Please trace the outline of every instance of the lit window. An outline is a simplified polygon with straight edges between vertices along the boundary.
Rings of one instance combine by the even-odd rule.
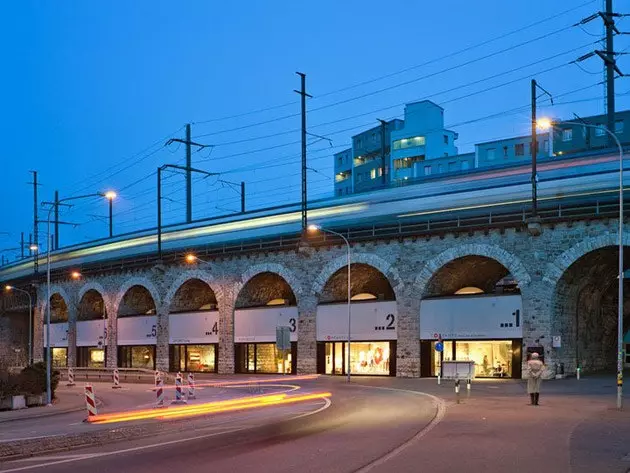
[[[370,177],[371,179],[375,179],[376,177],[376,169],[372,169],[370,172]]]
[[[479,294],[484,293],[482,292],[484,291],[479,288],[475,287],[464,287],[455,292],[456,295],[462,295]]]
[[[384,168],[380,167],[378,169],[378,176],[381,177],[382,177],[383,173],[383,169]]]
[[[623,120],[619,120],[615,122],[615,133],[623,133],[624,129],[624,122]]]
[[[416,137],[406,138],[393,141],[393,149],[403,149],[420,146],[425,146],[425,136],[417,136]]]
[[[524,144],[522,143],[515,145],[515,155],[518,156],[524,156]]]
[[[424,166],[424,175],[431,175],[432,171],[432,167],[430,166]]]
[[[494,160],[495,158],[495,152],[496,152],[495,148],[489,148],[491,149],[487,149],[486,154],[487,152],[487,160],[490,161]]]
[[[595,135],[600,137],[605,135],[606,133],[606,132],[602,124],[598,124],[596,129],[595,130]]]
[[[469,168],[469,162],[467,161],[462,161],[461,164],[461,169],[464,170],[468,170]]]
[[[562,132],[562,141],[566,142],[571,141],[572,141],[573,135],[573,130],[571,129],[563,129]]]

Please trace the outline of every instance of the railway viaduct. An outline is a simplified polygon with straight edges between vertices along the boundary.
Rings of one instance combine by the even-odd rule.
[[[350,237],[352,252],[352,295],[370,294],[378,300],[395,301],[397,312],[397,341],[395,375],[407,377],[421,376],[421,346],[419,339],[422,300],[429,297],[452,295],[463,287],[476,287],[490,294],[507,275],[517,283],[522,299],[523,351],[532,346],[543,347],[551,376],[556,363],[563,363],[567,373],[574,373],[578,364],[586,371],[613,369],[616,361],[618,221],[609,217],[543,219],[540,235],[532,235],[525,225],[497,225],[479,229],[423,231],[397,236]],[[50,302],[53,321],[68,321],[67,364],[77,364],[77,322],[103,317],[108,328],[106,366],[117,367],[117,319],[136,314],[156,314],[155,364],[158,369],[169,370],[169,313],[210,309],[218,311],[218,373],[235,372],[234,315],[238,309],[264,306],[275,300],[297,308],[297,373],[314,373],[317,369],[317,305],[346,301],[346,247],[340,239],[319,237],[308,245],[289,243],[244,251],[221,252],[208,248],[191,249],[203,260],[191,265],[183,259],[184,251],[170,254],[161,261],[117,261],[80,268],[83,277],[73,281],[68,270],[54,272],[50,300],[46,302],[46,285],[41,278],[32,290],[36,298],[34,314],[34,359],[43,359],[45,305]],[[25,350],[13,354],[15,346],[25,347],[25,299],[19,295],[4,295],[0,331],[0,345],[5,351],[5,359],[24,356]],[[26,280],[2,282],[25,288]],[[623,237],[626,248],[630,245],[630,226]],[[561,347],[553,347],[552,337],[561,336]],[[624,326],[630,326],[626,308]]]

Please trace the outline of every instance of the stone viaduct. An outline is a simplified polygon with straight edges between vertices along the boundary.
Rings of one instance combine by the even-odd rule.
[[[523,228],[510,228],[432,236],[352,242],[352,294],[371,293],[384,300],[395,300],[398,314],[396,375],[408,377],[420,377],[420,302],[424,297],[453,294],[462,287],[473,286],[492,293],[496,283],[509,274],[517,282],[523,301],[523,348],[534,345],[543,346],[549,366],[562,361],[568,373],[574,372],[578,363],[586,370],[614,369],[616,356],[618,227],[616,220],[600,220],[543,224],[541,235],[532,236]],[[287,305],[297,305],[298,316],[297,373],[316,372],[316,314],[318,303],[346,301],[346,247],[337,240],[328,240],[327,244],[289,250],[263,252],[208,258],[207,262],[166,264],[115,270],[93,271],[88,267],[82,268],[83,277],[78,282],[68,277],[56,277],[52,284],[50,302],[54,320],[68,320],[68,365],[76,364],[76,322],[106,315],[108,334],[107,367],[117,366],[116,330],[118,318],[136,314],[157,314],[156,366],[167,371],[169,364],[169,313],[217,306],[219,316],[218,373],[233,373],[235,368],[234,337],[234,312],[239,308],[262,306],[274,299],[283,299]],[[34,357],[40,360],[43,355],[43,318],[46,308],[46,285],[39,284],[35,316]],[[15,341],[15,331],[8,328],[5,316],[4,328],[0,328],[2,345],[6,347]],[[562,336],[562,345],[559,349],[552,346],[553,335]],[[630,245],[629,226],[624,236],[624,245]],[[5,315],[13,317],[15,312],[7,309]],[[630,322],[626,309],[625,326]]]

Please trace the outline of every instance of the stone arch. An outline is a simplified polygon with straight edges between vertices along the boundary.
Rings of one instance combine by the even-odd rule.
[[[101,296],[107,305],[110,302],[108,293],[100,283],[94,281],[90,281],[83,285],[80,289],[77,296],[77,300],[80,304],[80,302],[85,293],[91,290],[97,291]]]
[[[50,286],[50,295],[51,297],[56,294],[59,294],[69,308],[72,302],[72,300],[69,296],[66,290],[62,286],[54,284]],[[47,310],[47,305],[49,301],[47,299],[47,291],[45,286],[43,286],[43,291],[42,298],[43,302],[42,306],[42,310],[45,311]]]
[[[364,264],[374,268],[384,275],[389,282],[397,299],[404,286],[403,282],[396,268],[391,264],[382,258],[374,254],[364,253],[351,253],[351,264]],[[347,256],[339,256],[328,263],[316,278],[312,288],[313,293],[319,297],[330,278],[338,271],[347,266]]]
[[[222,291],[215,278],[210,271],[199,269],[190,269],[180,274],[173,282],[170,286],[164,298],[163,303],[165,307],[170,307],[174,297],[178,290],[189,280],[196,279],[206,283],[215,295],[218,303],[222,297]]]
[[[417,293],[421,296],[425,294],[428,284],[436,273],[447,264],[455,260],[471,256],[481,256],[496,261],[506,268],[521,288],[527,285],[531,282],[531,277],[519,258],[500,247],[495,245],[481,244],[465,244],[447,249],[427,262],[415,279],[415,286]]]
[[[263,306],[273,299],[283,299],[288,300],[289,305],[297,305],[298,294],[301,294],[301,286],[296,276],[282,265],[272,263],[253,266],[242,275],[241,281],[237,286],[235,306],[237,308],[258,307]]]
[[[164,299],[164,306],[170,314],[183,311],[193,311],[200,310],[198,306],[203,306],[207,304],[211,304],[218,305],[218,297],[216,288],[211,275],[204,274],[194,269],[191,273],[186,273],[179,276],[169,289]],[[197,290],[204,291],[200,298],[196,301],[191,301],[188,308],[179,310],[174,306],[177,301],[182,302],[180,292],[185,291],[194,290],[196,285]]]
[[[108,307],[104,295],[95,288],[89,288],[82,292],[79,298],[77,308],[77,321],[100,320],[108,317]]]
[[[569,268],[573,264],[588,253],[601,248],[619,246],[619,239],[617,233],[608,233],[600,236],[587,238],[581,241],[557,257],[554,261],[547,264],[546,272],[543,277],[543,281],[551,283],[554,287],[563,275]],[[630,246],[630,234],[624,231],[623,238],[623,246]]]
[[[133,277],[126,280],[120,287],[114,298],[114,302],[112,305],[112,313],[118,315],[123,298],[130,289],[135,286],[140,286],[147,290],[151,296],[155,305],[156,312],[161,303],[161,299],[158,290],[152,282],[146,278],[142,277]]]

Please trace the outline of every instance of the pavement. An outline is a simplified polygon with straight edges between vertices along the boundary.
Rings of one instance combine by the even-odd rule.
[[[152,436],[123,437],[117,423],[108,431],[110,440],[67,453],[57,452],[0,463],[0,472],[40,470],[50,473],[70,471],[95,473],[119,471],[160,473],[185,468],[191,471],[217,471],[332,472],[415,472],[419,471],[450,472],[456,470],[488,473],[509,471],[626,473],[630,471],[630,396],[625,397],[626,411],[615,410],[615,376],[594,376],[581,379],[544,381],[539,406],[530,406],[524,382],[515,380],[487,380],[474,382],[469,392],[462,383],[460,395],[456,396],[453,381],[443,381],[440,386],[435,379],[415,379],[354,377],[349,385],[340,377],[323,377],[315,381],[294,381],[302,390],[331,390],[333,402],[327,406],[320,401],[302,405],[295,409],[266,409],[262,411],[205,417],[196,421],[154,423],[163,430]],[[125,402],[128,409],[152,394],[146,385],[130,386],[126,392],[111,393],[111,384],[102,388],[105,411]],[[66,428],[59,427],[75,413],[54,417],[58,432]],[[232,394],[215,392],[215,396],[227,396]],[[0,449],[3,429],[0,425]]]

